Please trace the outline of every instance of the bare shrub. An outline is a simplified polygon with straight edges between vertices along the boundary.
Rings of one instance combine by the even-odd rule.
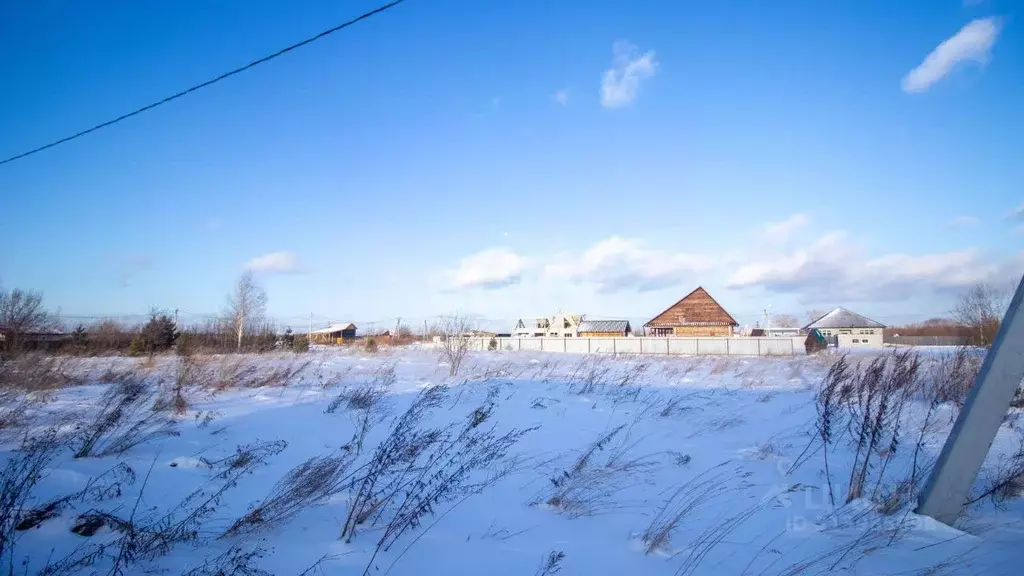
[[[0,289],[0,337],[0,361],[7,354],[15,354],[22,351],[30,343],[25,340],[28,335],[49,332],[56,328],[58,322],[43,308],[43,297],[41,292],[15,288],[9,291]]]
[[[343,490],[347,471],[355,456],[349,453],[338,453],[329,455],[312,457],[288,472],[275,485],[261,503],[233,523],[221,537],[229,537],[250,534],[258,530],[285,523],[301,511],[324,501]]]
[[[1002,505],[1005,501],[1019,497],[1024,494],[1024,436],[1020,436],[1018,450],[1006,458],[1002,459],[994,473],[987,479],[979,493],[971,497],[968,501],[968,505],[976,503],[989,498],[997,506]]]
[[[47,467],[58,451],[60,444],[55,430],[47,430],[36,440],[30,440],[27,436],[20,450],[8,458],[3,469],[0,473],[0,561],[9,566],[13,566],[13,551],[15,540],[15,531],[31,513],[31,509],[28,505],[37,484],[42,479]]]
[[[261,458],[249,458],[241,465],[229,467],[215,476],[164,512],[153,509],[139,510],[152,470],[151,466],[139,491],[134,505],[125,517],[118,515],[120,507],[110,511],[94,509],[80,515],[72,531],[84,535],[94,533],[102,527],[108,527],[117,536],[95,544],[79,546],[65,557],[49,562],[39,573],[45,576],[69,576],[101,563],[109,563],[108,575],[120,575],[140,572],[138,565],[164,556],[179,544],[200,544],[204,537],[203,525],[220,510],[226,494],[237,485],[240,478],[251,473],[266,462]]]
[[[468,334],[472,327],[471,321],[466,317],[455,314],[442,318],[439,322],[437,327],[440,332],[440,354],[443,361],[448,364],[450,378],[458,374],[462,364],[470,349],[472,341]]]
[[[877,477],[880,484],[887,466],[897,451],[901,438],[901,416],[914,390],[921,364],[918,356],[910,350],[875,359],[860,374],[856,380],[853,401],[850,405],[852,410],[851,446],[855,449],[846,502],[863,496],[870,470],[878,469]]]
[[[57,390],[66,387],[84,384],[84,380],[75,374],[72,358],[50,356],[40,352],[20,354],[11,359],[0,362],[0,389],[30,392],[44,392]]]
[[[286,441],[276,440],[277,441],[260,442],[244,445],[239,445],[234,453],[228,456],[214,460],[209,460],[205,458],[200,459],[202,463],[213,471],[216,477],[225,478],[231,477],[234,473],[240,470],[250,470],[257,466],[265,464],[270,458],[284,451],[288,445]]]
[[[943,354],[937,357],[927,368],[928,378],[923,381],[923,389],[921,393],[925,400],[941,403],[952,403],[961,408],[980,369],[981,363],[980,356],[972,352],[970,348],[961,346],[953,354]]]
[[[725,493],[728,489],[726,482],[729,476],[721,470],[727,463],[722,463],[699,474],[675,490],[658,510],[649,525],[641,535],[647,555],[659,550],[667,551],[672,536],[685,518],[715,497]]]
[[[267,553],[261,542],[251,548],[244,542],[233,543],[225,552],[207,560],[183,573],[183,576],[273,576],[273,573],[259,568],[256,564]]]
[[[375,408],[387,394],[397,380],[394,362],[383,365],[376,370],[369,382],[345,388],[330,402],[325,412],[334,413],[341,405],[345,405],[349,410],[358,410],[369,411]]]
[[[84,423],[81,430],[73,440],[75,458],[96,457],[119,455],[136,446],[156,438],[177,434],[175,423],[160,412],[152,409],[157,395],[152,387],[141,381],[126,381],[112,386],[99,398],[99,408],[91,420]]]
[[[551,576],[559,572],[562,567],[561,565],[565,558],[565,553],[561,551],[552,551],[545,557],[535,574],[537,576]]]
[[[496,407],[494,395],[489,395],[483,404],[471,412],[462,426],[451,424],[443,427],[421,430],[418,426],[423,417],[443,401],[445,389],[438,385],[423,390],[410,407],[396,422],[387,438],[377,447],[360,479],[355,482],[351,506],[342,531],[342,538],[348,542],[355,536],[358,526],[367,523],[384,526],[373,555],[388,550],[403,534],[420,526],[424,517],[434,514],[438,507],[454,501],[458,503],[489,486],[512,470],[502,466],[494,473],[492,466],[502,461],[510,448],[524,435],[533,429],[512,430],[500,436],[491,429],[483,429],[483,424],[489,420]],[[482,470],[493,470],[489,476],[477,477]]]
[[[301,336],[297,336],[292,340],[291,347],[292,352],[297,353],[305,353],[309,351],[309,347],[310,345],[308,337],[300,335]]]
[[[609,364],[612,356],[600,355],[586,355],[574,364],[566,382],[569,391],[582,395],[589,395],[603,390],[610,380],[612,368]]]
[[[633,457],[628,453],[635,447],[635,443],[628,443],[628,435],[617,444],[611,444],[625,429],[625,425],[620,425],[594,440],[576,459],[570,467],[560,470],[549,479],[550,486],[543,497],[532,501],[533,505],[543,503],[555,510],[573,517],[593,515],[605,511],[612,506],[611,497],[628,485],[634,475],[648,469],[655,463],[648,457]],[[597,455],[608,450],[608,457],[599,462],[595,462]]]

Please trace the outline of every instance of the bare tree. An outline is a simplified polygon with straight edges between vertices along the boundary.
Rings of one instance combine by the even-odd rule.
[[[250,271],[246,271],[239,278],[233,291],[228,298],[228,307],[226,316],[234,331],[237,343],[237,350],[241,350],[243,337],[247,329],[260,325],[264,319],[267,299],[266,293],[262,287],[255,282]]]
[[[17,350],[24,335],[36,332],[43,332],[56,328],[56,321],[43,307],[43,297],[41,292],[24,290],[16,288],[10,291],[0,290],[0,348],[10,350]]]
[[[794,328],[798,326],[799,322],[798,318],[794,315],[790,314],[778,314],[780,315],[773,316],[771,320],[773,325],[776,327],[785,328]]]
[[[450,376],[456,376],[465,357],[471,347],[471,339],[467,333],[473,328],[470,318],[456,314],[441,318],[437,325],[437,329],[440,333],[440,347],[442,359],[448,363]]]
[[[805,313],[807,322],[808,324],[812,323],[820,318],[828,312],[825,310],[811,308],[813,309],[808,309]]]
[[[952,312],[954,319],[971,330],[979,345],[986,346],[992,343],[998,330],[999,325],[1012,297],[1012,291],[1008,285],[979,282],[970,288],[960,296]]]

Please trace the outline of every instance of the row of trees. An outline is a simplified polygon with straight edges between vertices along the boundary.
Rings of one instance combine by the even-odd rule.
[[[58,319],[44,308],[42,292],[17,289],[8,291],[0,289],[0,353],[8,354],[35,347],[59,348],[66,351],[84,353],[125,352],[136,354],[150,354],[169,349],[174,346],[215,351],[266,351],[282,343],[289,346],[295,341],[290,330],[279,336],[275,327],[266,317],[267,294],[254,279],[251,273],[247,272],[240,276],[228,297],[225,308],[220,317],[199,325],[180,329],[174,317],[162,310],[152,309],[148,320],[140,326],[130,326],[111,320],[104,320],[92,326],[79,325],[71,333],[69,338],[54,339],[53,334],[64,331]]]

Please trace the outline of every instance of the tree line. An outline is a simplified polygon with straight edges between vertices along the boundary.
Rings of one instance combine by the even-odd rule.
[[[111,354],[149,355],[173,349],[183,354],[202,351],[213,353],[238,352],[265,352],[282,348],[303,351],[309,348],[305,335],[294,335],[290,328],[281,333],[266,316],[267,296],[265,290],[255,280],[250,272],[245,272],[237,280],[227,297],[224,309],[218,317],[199,324],[179,326],[175,316],[162,309],[152,308],[148,320],[134,325],[107,319],[91,325],[79,324],[68,333],[57,317],[45,309],[41,292],[16,288],[9,290],[0,289],[0,354],[7,356],[38,349],[74,354]]]

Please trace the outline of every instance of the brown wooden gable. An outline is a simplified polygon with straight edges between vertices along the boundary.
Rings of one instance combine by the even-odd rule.
[[[738,323],[703,287],[699,287],[647,323],[645,326],[656,327],[690,326],[697,325],[723,325],[738,326]]]

